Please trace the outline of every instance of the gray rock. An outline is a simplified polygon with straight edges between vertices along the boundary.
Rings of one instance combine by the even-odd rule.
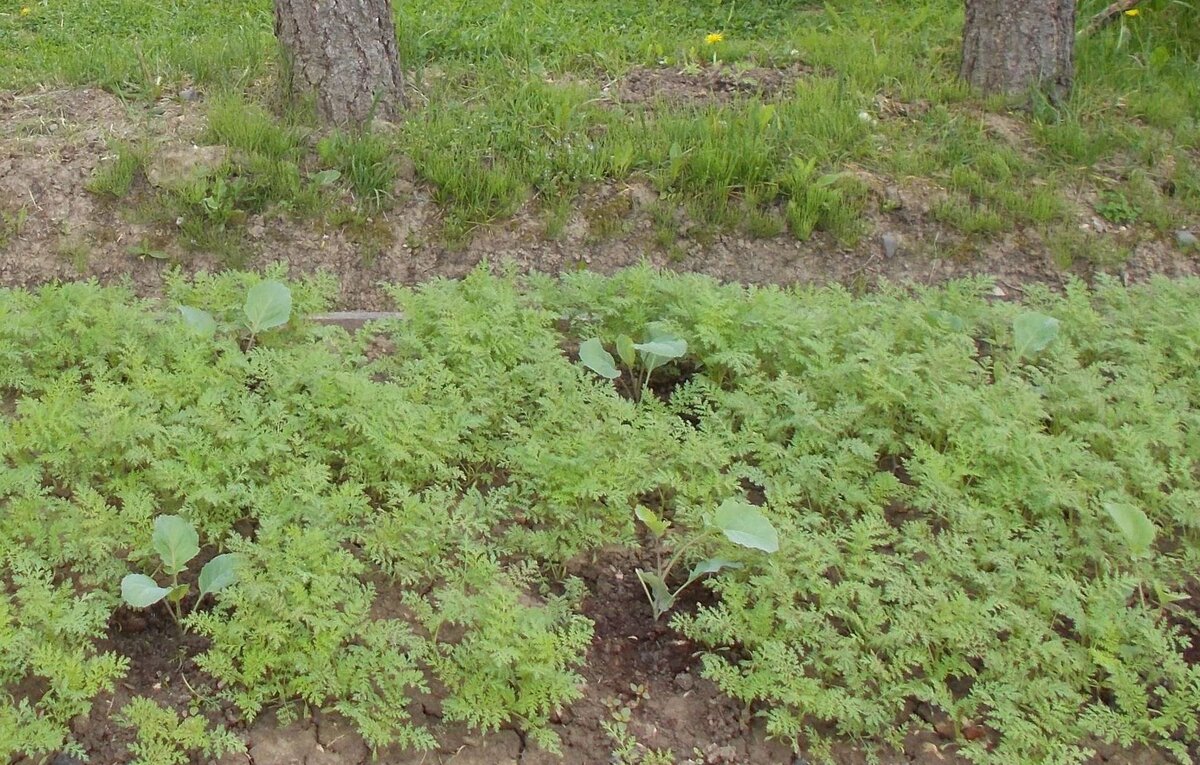
[[[229,150],[226,146],[216,145],[212,146],[179,146],[166,148],[153,157],[146,167],[146,178],[153,187],[172,189],[185,188],[191,184],[217,175],[225,166],[229,158]]]
[[[178,92],[179,99],[184,102],[192,102],[200,100],[200,95],[199,91],[193,88],[185,88]]]
[[[658,193],[651,187],[643,183],[639,183],[635,182],[630,184],[625,191],[629,198],[633,209],[640,210],[652,207],[658,200]]]
[[[899,235],[888,233],[882,236],[881,240],[885,256],[890,259],[895,256],[900,246],[901,241]]]
[[[1176,240],[1179,247],[1183,249],[1195,249],[1200,247],[1200,239],[1190,231],[1186,230],[1180,230],[1176,232]]]

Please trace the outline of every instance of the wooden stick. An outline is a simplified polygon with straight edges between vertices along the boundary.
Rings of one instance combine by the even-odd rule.
[[[1080,33],[1080,36],[1085,36],[1090,34],[1111,21],[1115,18],[1137,6],[1141,0],[1117,0],[1102,11],[1094,16]]]

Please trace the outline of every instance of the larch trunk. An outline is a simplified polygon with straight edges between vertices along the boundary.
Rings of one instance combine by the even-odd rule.
[[[1074,71],[1074,53],[1076,0],[967,0],[961,78],[986,93],[1023,95],[1039,90],[1055,102],[1065,99],[1071,90]]]
[[[361,124],[375,116],[391,120],[397,118],[404,104],[404,85],[390,0],[275,0],[275,31],[284,55],[286,84],[291,98],[312,100],[322,120],[338,125]]]

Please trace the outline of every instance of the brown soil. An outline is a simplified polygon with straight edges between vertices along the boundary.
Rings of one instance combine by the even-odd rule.
[[[328,226],[279,214],[251,215],[240,238],[245,250],[240,266],[252,268],[286,260],[294,274],[332,271],[343,284],[338,308],[391,309],[380,283],[415,283],[437,276],[458,277],[484,260],[550,273],[582,268],[609,272],[646,260],[660,267],[706,273],[723,280],[777,284],[837,282],[866,287],[880,280],[933,283],[974,273],[992,274],[1008,292],[1031,280],[1059,285],[1068,274],[1052,262],[1041,231],[1022,229],[988,241],[973,241],[939,226],[929,211],[944,192],[929,182],[913,179],[893,183],[862,170],[856,174],[870,190],[872,202],[866,233],[856,246],[843,246],[820,234],[803,243],[788,235],[760,240],[738,233],[713,233],[677,214],[680,237],[668,248],[656,244],[652,212],[660,203],[653,189],[644,183],[608,184],[586,190],[559,236],[548,238],[545,215],[532,204],[511,220],[480,228],[466,245],[447,245],[442,238],[442,216],[428,189],[409,174],[395,188],[396,204],[371,221],[368,230]],[[177,264],[188,272],[219,269],[230,264],[213,253],[186,248],[174,227],[137,222],[128,202],[106,201],[85,188],[99,164],[112,158],[111,140],[149,143],[159,153],[184,151],[199,139],[204,126],[203,105],[168,98],[149,106],[126,105],[102,90],[81,90],[17,95],[0,93],[0,285],[26,287],[53,281],[94,277],[105,283],[128,281],[140,294],[157,294],[167,269]],[[1154,273],[1177,275],[1200,273],[1200,259],[1140,230],[1101,232],[1132,247],[1133,255],[1116,273],[1133,282]],[[623,87],[634,93],[641,83],[677,75],[636,71]],[[1081,200],[1080,224],[1091,226],[1093,214]],[[889,257],[883,245],[884,234],[899,245]],[[1081,264],[1073,270],[1087,277],[1091,268]],[[723,78],[715,69],[703,78]]]
[[[785,68],[709,66],[693,69],[642,68],[634,69],[606,91],[612,100],[624,103],[649,103],[698,104],[726,102],[752,96],[768,100],[785,93],[811,71],[799,63]]]

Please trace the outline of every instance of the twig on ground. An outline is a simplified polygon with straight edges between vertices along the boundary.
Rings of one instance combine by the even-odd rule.
[[[1102,11],[1093,16],[1086,26],[1080,31],[1079,35],[1084,36],[1089,35],[1115,18],[1139,5],[1141,0],[1116,0]]]

